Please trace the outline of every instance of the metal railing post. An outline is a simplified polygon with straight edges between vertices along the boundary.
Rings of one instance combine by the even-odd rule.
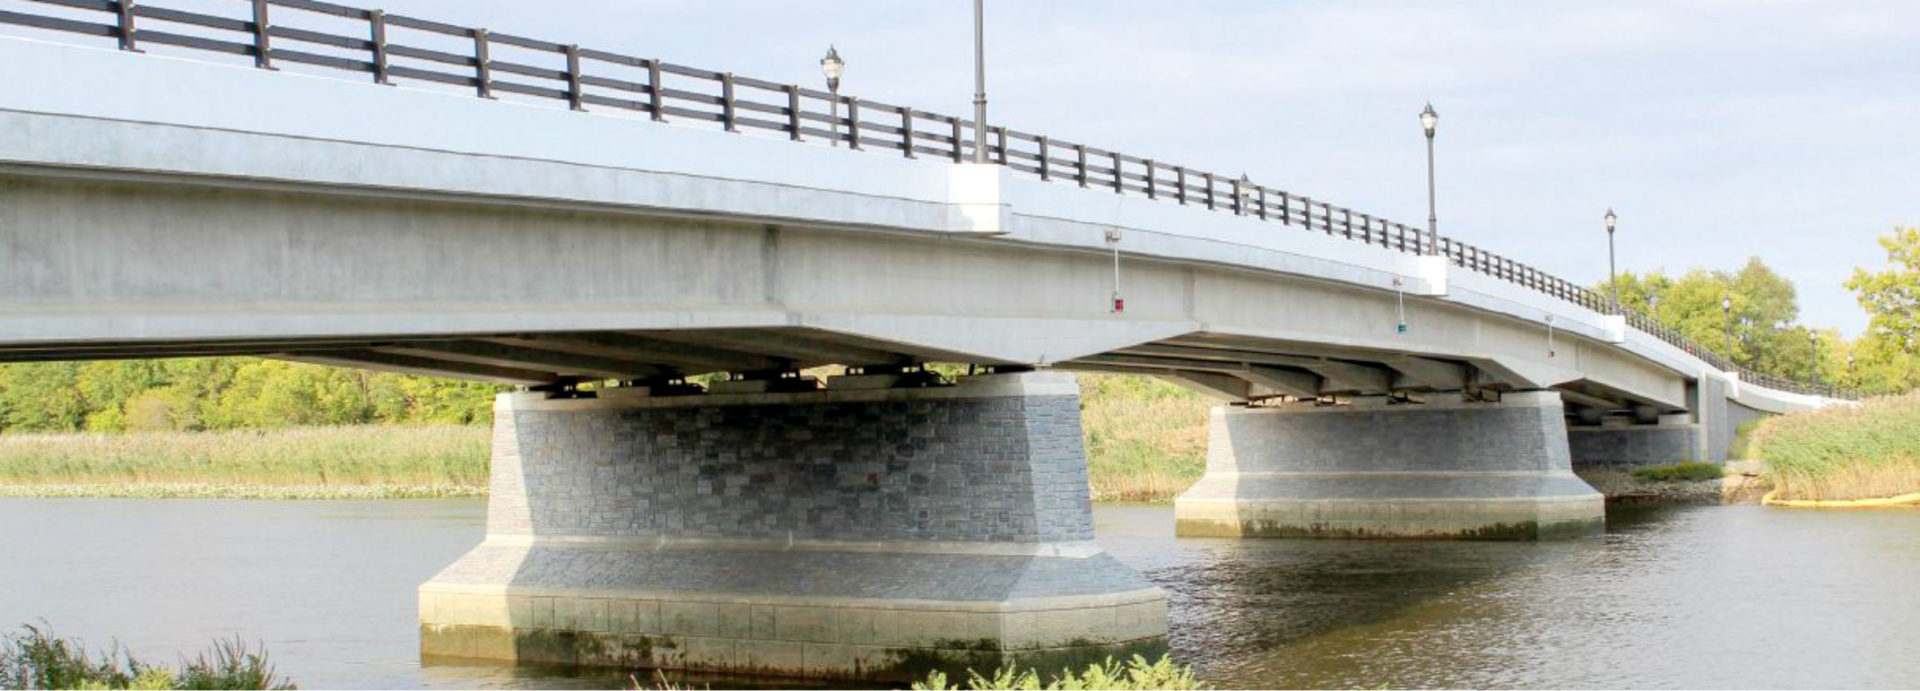
[[[136,44],[135,7],[135,0],[119,0],[116,4],[118,19],[118,30],[119,47],[122,51],[140,52]]]
[[[476,84],[478,97],[493,99],[492,93],[488,30],[483,28],[473,30],[476,68]]]
[[[269,70],[276,69],[272,66],[271,53],[271,42],[269,32],[270,27],[267,0],[253,0],[252,5],[254,42],[256,67]]]
[[[861,138],[859,128],[858,99],[853,97],[846,97],[847,109],[848,137],[849,149],[860,150]]]
[[[1088,168],[1086,150],[1085,145],[1079,144],[1075,145],[1077,160],[1077,177],[1078,185],[1083,188],[1088,187]]]
[[[1124,181],[1124,176],[1122,170],[1122,156],[1118,153],[1110,153],[1113,168],[1114,186],[1114,192],[1123,194],[1125,190]]]
[[[912,108],[903,106],[900,111],[902,116],[902,138],[904,157],[909,158],[917,158],[914,149],[914,133],[912,119]]]
[[[1147,195],[1149,199],[1157,199],[1157,177],[1154,160],[1146,159],[1144,163],[1146,171],[1145,184]]]
[[[802,130],[802,112],[798,85],[789,84],[785,88],[788,104],[788,126],[791,141],[803,141]]]
[[[723,128],[729,132],[739,132],[736,123],[736,106],[734,80],[731,72],[721,73],[722,99],[722,118]]]
[[[568,75],[569,97],[570,109],[577,111],[584,111],[582,75],[579,45],[567,45],[566,52]]]
[[[371,48],[372,52],[375,81],[380,84],[391,84],[389,69],[389,58],[386,33],[386,13],[381,10],[372,10],[369,15]]]
[[[649,79],[648,87],[649,97],[649,110],[653,121],[664,122],[662,72],[659,59],[650,59],[645,61],[648,69]]]
[[[1176,198],[1179,203],[1183,205],[1187,203],[1187,187],[1185,170],[1183,166],[1177,166],[1174,168],[1176,175]]]
[[[1042,181],[1049,181],[1051,176],[1049,139],[1045,136],[1040,136],[1036,138],[1039,156],[1038,167],[1038,173]]]
[[[950,116],[948,119],[951,126],[952,150],[951,154],[954,162],[959,163],[964,161],[963,144],[963,130],[960,117],[954,116]]]

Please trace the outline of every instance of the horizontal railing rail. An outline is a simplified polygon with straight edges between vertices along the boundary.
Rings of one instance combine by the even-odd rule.
[[[249,57],[262,69],[290,62],[364,74],[382,85],[408,80],[469,88],[484,99],[509,94],[566,102],[573,109],[605,108],[644,114],[657,121],[706,123],[733,132],[757,131],[800,141],[826,141],[855,150],[874,150],[958,162],[970,160],[975,147],[985,146],[989,161],[1040,179],[1246,216],[1406,253],[1443,255],[1456,266],[1525,287],[1597,312],[1625,314],[1629,325],[1755,384],[1791,392],[1852,399],[1853,391],[1765,374],[1742,367],[1640,312],[1613,305],[1598,292],[1473,245],[1442,236],[1434,247],[1423,229],[1253,182],[1076,142],[994,126],[988,127],[984,143],[975,141],[973,120],[812,89],[598,50],[314,0],[231,0],[242,15],[229,17],[169,8],[139,0],[16,0],[103,15],[96,22],[69,16],[0,10],[0,23],[113,39],[126,51],[153,44]],[[358,24],[357,36],[291,25],[315,17]],[[522,60],[551,60],[543,66]]]

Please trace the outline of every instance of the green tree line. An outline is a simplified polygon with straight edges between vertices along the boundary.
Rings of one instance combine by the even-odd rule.
[[[34,363],[0,366],[0,432],[29,432],[202,430],[381,423],[480,423],[490,421],[492,398],[501,386],[250,358],[197,358],[193,359]]]
[[[1858,268],[1847,284],[1870,317],[1869,331],[1850,341],[1833,329],[1820,329],[1796,323],[1800,316],[1794,286],[1755,257],[1735,271],[1695,269],[1676,276],[1658,270],[1644,273],[1626,272],[1618,277],[1620,303],[1640,311],[1710,349],[1730,357],[1736,363],[1756,371],[1801,380],[1813,379],[1874,394],[1902,392],[1920,388],[1920,363],[1914,347],[1916,304],[1920,304],[1920,228],[1898,228],[1879,240],[1888,255],[1888,266],[1876,272]],[[1613,287],[1603,281],[1595,289],[1605,294]]]

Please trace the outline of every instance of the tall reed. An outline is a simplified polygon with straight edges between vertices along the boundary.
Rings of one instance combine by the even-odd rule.
[[[309,486],[411,485],[422,486],[484,486],[488,480],[489,430],[479,426],[407,426],[395,425],[189,432],[0,435],[0,483],[23,485],[75,485],[98,484],[136,485]]]
[[[1857,406],[1839,406],[1770,418],[1761,423],[1753,435],[1753,449],[1766,466],[1767,472],[1781,499],[1838,500],[1883,497],[1920,492],[1920,392],[1870,399]]]

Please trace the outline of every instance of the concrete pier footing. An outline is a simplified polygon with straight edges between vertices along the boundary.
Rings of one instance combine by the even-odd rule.
[[[1421,404],[1331,406],[1219,407],[1212,412],[1206,476],[1176,501],[1177,533],[1183,536],[1492,539],[1532,540],[1593,534],[1604,529],[1604,498],[1572,473],[1562,403],[1555,392],[1507,393],[1499,403],[1465,402],[1456,397],[1436,396]]]
[[[895,681],[921,678],[927,670],[992,667],[1009,660],[1043,667],[1165,647],[1166,597],[1146,580],[1102,551],[1093,539],[1076,385],[1069,373],[1032,372],[967,378],[952,387],[687,396],[548,400],[541,394],[504,394],[497,402],[487,540],[419,588],[423,655],[690,670],[713,673]]]

